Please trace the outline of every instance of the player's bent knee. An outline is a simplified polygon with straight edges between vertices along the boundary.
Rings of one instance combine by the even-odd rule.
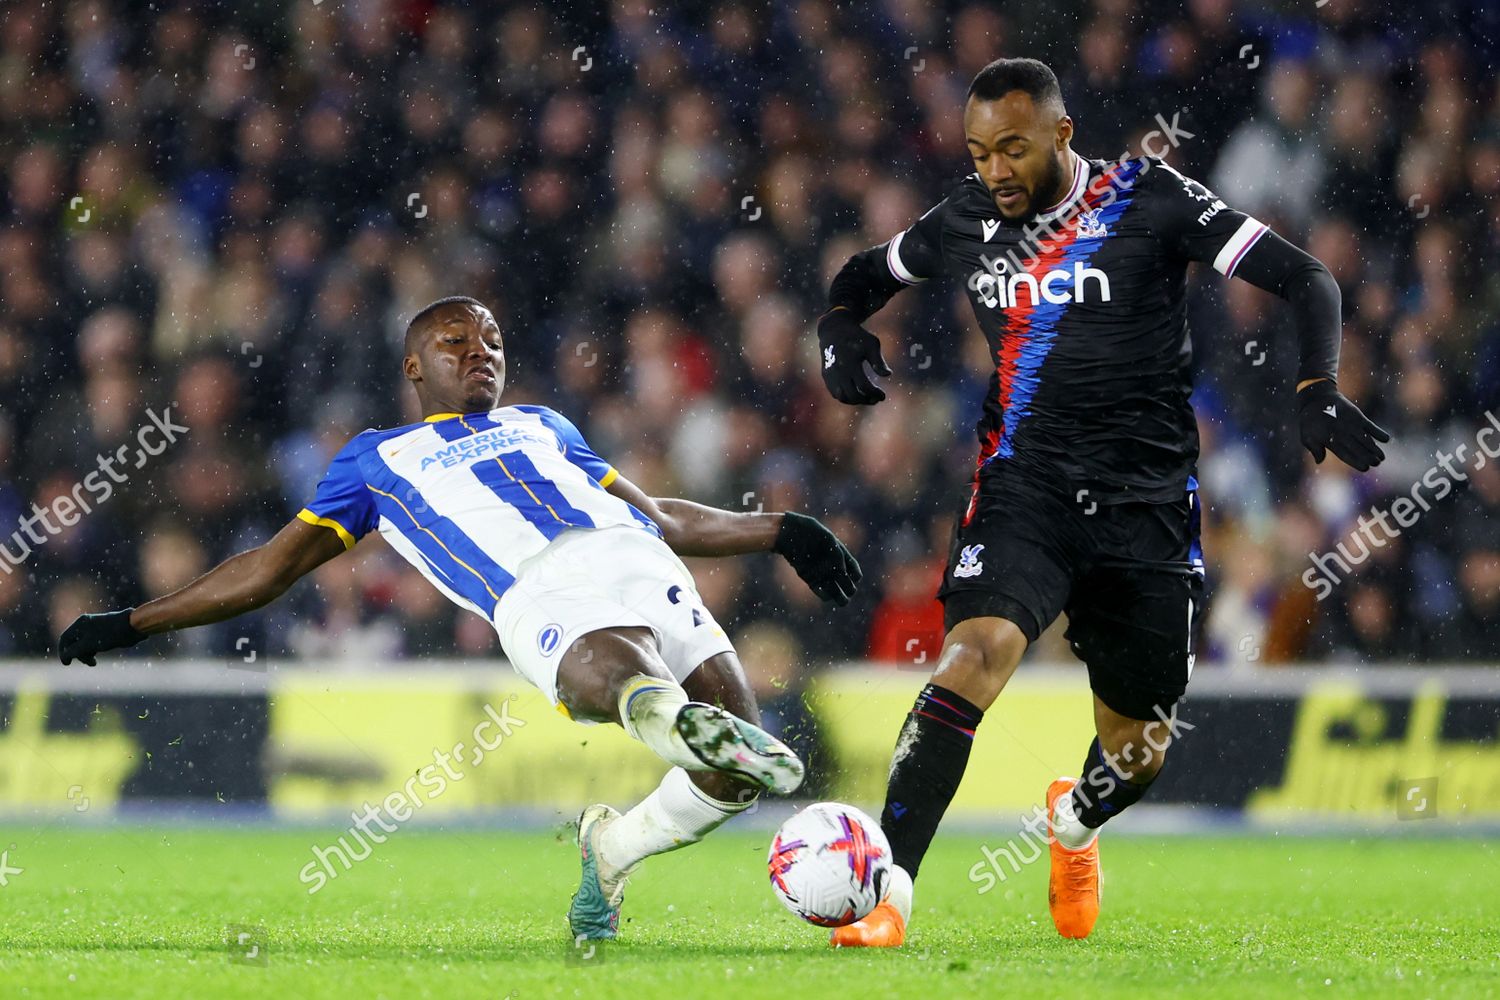
[[[557,698],[574,720],[618,721],[618,696],[631,679],[641,674],[673,680],[656,647],[654,636],[650,629],[632,626],[592,631],[574,640],[559,662],[556,678]]]
[[[946,637],[938,668],[934,674],[934,682],[958,693],[982,709],[988,708],[1014,672],[1027,645],[1026,637],[1019,627],[1009,620],[996,617],[966,619],[956,624]]]

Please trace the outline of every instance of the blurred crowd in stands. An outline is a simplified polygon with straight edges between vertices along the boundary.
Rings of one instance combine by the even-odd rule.
[[[472,294],[492,304],[506,334],[510,401],[555,406],[625,475],[658,495],[680,495],[734,509],[800,509],[825,519],[850,543],[865,568],[865,588],[850,609],[823,608],[778,558],[691,561],[710,604],[777,714],[797,713],[798,675],[825,662],[865,657],[930,670],[941,641],[941,612],[933,597],[976,450],[973,427],[990,362],[961,289],[936,284],[899,295],[869,326],[883,337],[891,399],[872,410],[847,409],[828,398],[818,375],[813,327],[830,277],[851,253],[889,239],[969,171],[959,113],[972,74],[998,55],[1037,55],[1062,78],[1076,150],[1113,159],[1162,122],[1176,122],[1180,142],[1168,159],[1323,260],[1343,286],[1346,323],[1342,389],[1395,435],[1389,462],[1356,475],[1332,461],[1315,467],[1296,441],[1296,346],[1281,302],[1196,268],[1191,303],[1211,600],[1204,616],[1199,663],[1476,661],[1500,657],[1500,471],[1475,436],[1493,412],[1500,424],[1500,13],[1486,2],[615,0],[600,4],[362,0],[252,4],[178,0],[11,0],[0,10],[0,548],[19,558],[32,503],[47,509],[149,423],[148,408],[190,429],[16,564],[0,556],[0,655],[49,655],[57,634],[79,612],[131,605],[180,586],[232,553],[266,540],[311,497],[329,459],[354,433],[417,418],[414,395],[400,376],[403,323],[419,306],[446,294]],[[265,611],[238,621],[149,640],[130,655],[392,658],[499,655],[494,631],[478,617],[457,611],[384,543],[371,536]],[[1467,462],[1412,526],[1361,549],[1358,517],[1412,492],[1440,459],[1467,442]],[[1343,553],[1339,581],[1322,600],[1305,579],[1313,554]],[[1054,628],[1031,655],[1048,661],[1071,657]]]

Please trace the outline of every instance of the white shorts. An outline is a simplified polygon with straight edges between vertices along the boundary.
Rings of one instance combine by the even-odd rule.
[[[703,604],[689,570],[665,543],[647,531],[627,526],[598,529],[575,528],[562,532],[544,550],[520,564],[515,581],[497,603],[494,624],[512,667],[557,705],[557,672],[562,657],[579,637],[597,630],[623,626],[639,626],[653,629],[661,655],[673,677],[681,682],[708,658],[734,649],[726,634]]]

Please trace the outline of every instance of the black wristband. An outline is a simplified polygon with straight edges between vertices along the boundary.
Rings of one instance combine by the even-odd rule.
[[[807,527],[817,523],[815,518],[795,512],[789,511],[783,513],[782,517],[772,549],[777,554],[786,555],[788,547],[795,544],[797,535],[805,531]]]
[[[122,648],[135,645],[147,638],[148,634],[134,627],[130,622],[130,616],[136,608],[132,607],[116,611],[97,615],[98,623],[105,628],[103,633],[113,648]]]
[[[1295,394],[1300,410],[1313,405],[1321,401],[1342,396],[1335,381],[1327,378],[1320,378],[1297,390]]]

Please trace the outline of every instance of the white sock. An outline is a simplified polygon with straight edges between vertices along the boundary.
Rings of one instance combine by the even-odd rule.
[[[688,747],[675,727],[678,712],[689,700],[684,690],[673,681],[640,674],[627,683],[619,696],[618,707],[623,728],[632,737],[640,741],[669,764],[692,770],[710,770]]]
[[[1052,815],[1052,832],[1055,839],[1065,848],[1076,851],[1087,847],[1098,836],[1098,829],[1086,827],[1077,816],[1073,794],[1070,792],[1057,798]]]
[[[629,868],[645,858],[677,849],[696,842],[735,815],[750,807],[756,799],[748,795],[745,802],[722,802],[711,797],[695,786],[685,770],[677,766],[667,773],[658,787],[639,803],[603,829],[598,840],[600,859],[612,871]]]
[[[890,880],[886,898],[900,913],[904,921],[909,923],[913,904],[914,885],[911,875],[902,867],[893,864],[891,869]]]

